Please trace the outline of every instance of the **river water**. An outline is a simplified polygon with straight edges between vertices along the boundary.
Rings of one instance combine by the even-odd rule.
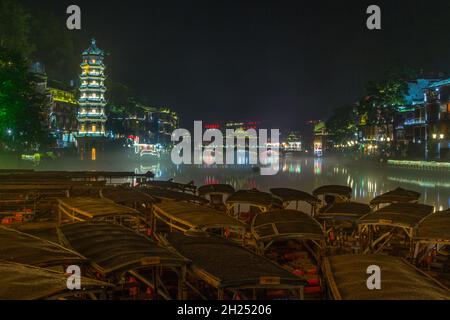
[[[33,168],[37,170],[73,170],[134,171],[140,173],[151,171],[156,174],[156,179],[165,180],[172,178],[178,182],[185,182],[194,181],[197,186],[212,183],[225,183],[233,185],[237,189],[257,188],[263,191],[267,191],[273,187],[290,187],[310,192],[316,187],[326,184],[338,184],[349,185],[353,190],[353,199],[362,202],[367,202],[378,194],[400,187],[417,191],[421,193],[421,202],[433,205],[439,210],[450,208],[450,172],[432,172],[424,170],[414,169],[395,168],[372,162],[352,161],[342,158],[317,158],[297,156],[285,156],[280,159],[280,172],[273,176],[263,176],[248,165],[223,165],[219,166],[197,165],[184,165],[176,166],[167,158],[156,159],[143,157],[139,159],[118,152],[99,155],[95,155],[97,160],[66,157],[56,160],[44,161],[37,165],[30,162],[0,158],[0,168]]]

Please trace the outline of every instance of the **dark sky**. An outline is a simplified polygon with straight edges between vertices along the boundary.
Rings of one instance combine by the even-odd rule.
[[[78,4],[82,11],[82,31],[77,31],[86,41],[95,36],[98,46],[110,53],[107,63],[109,77],[126,84],[154,105],[170,106],[181,114],[185,124],[195,119],[209,121],[232,119],[258,119],[264,121],[268,127],[301,128],[305,120],[325,118],[334,107],[355,102],[362,95],[365,81],[380,79],[391,66],[402,66],[431,71],[450,72],[450,1],[415,1],[407,0],[371,1],[358,0],[326,1],[265,1],[261,0],[157,1],[39,1],[39,5],[61,15],[61,28],[65,28],[65,8],[70,4]],[[382,10],[382,31],[370,31],[366,29],[366,9],[369,4],[378,4]]]

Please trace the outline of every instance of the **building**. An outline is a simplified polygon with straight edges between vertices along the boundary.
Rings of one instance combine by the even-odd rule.
[[[423,78],[408,82],[408,94],[404,97],[405,105],[398,107],[394,120],[394,145],[395,157],[414,159],[414,158],[421,159],[425,157],[428,151],[428,130],[428,109],[425,101],[426,95],[425,93],[428,88],[438,81],[438,79],[427,79]]]
[[[298,152],[303,150],[302,147],[302,136],[300,132],[298,131],[293,131],[289,132],[285,140],[282,145],[283,150],[289,152]]]
[[[98,48],[94,39],[93,39],[89,48],[82,53],[82,63],[80,64],[81,70],[79,92],[80,90],[79,105],[77,119],[78,123],[77,142],[84,145],[87,143],[92,146],[101,141],[105,136],[105,123],[107,119],[105,112],[105,104],[106,106],[105,94],[106,88],[104,83],[105,79],[105,73],[104,75],[105,66],[103,62],[104,56],[104,52]]]
[[[326,149],[327,149],[327,141],[328,137],[324,121],[321,121],[314,125],[314,146],[313,153],[314,151],[314,156],[321,157]]]
[[[50,107],[49,120],[50,132],[55,139],[58,147],[66,147],[74,142],[74,136],[77,132],[78,126],[77,117],[78,103],[75,94],[72,90],[58,86],[52,85],[52,87],[48,86],[48,90],[50,99]]]
[[[427,133],[428,137],[427,142],[427,151],[426,158],[430,160],[439,160],[450,161],[450,78],[432,83],[425,91],[425,109],[426,107],[425,119],[427,123]]]

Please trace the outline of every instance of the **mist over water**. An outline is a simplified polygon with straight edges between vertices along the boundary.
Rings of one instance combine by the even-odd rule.
[[[103,153],[96,151],[96,160],[92,160],[91,155],[84,155],[83,160],[78,156],[42,161],[38,164],[9,157],[0,157],[0,168],[26,168],[38,170],[66,170],[77,171],[86,170],[109,171],[133,171],[139,173],[150,171],[154,172],[157,180],[167,180],[171,178],[178,182],[185,182],[194,181],[197,186],[214,183],[223,183],[230,184],[237,189],[257,188],[263,192],[275,187],[288,187],[310,192],[316,187],[326,184],[340,184],[352,187],[354,201],[367,202],[378,194],[400,187],[417,191],[422,194],[420,201],[434,206],[439,210],[450,208],[450,172],[443,172],[388,167],[381,164],[369,162],[356,162],[341,158],[319,158],[292,156],[281,157],[279,174],[272,176],[263,176],[250,165],[185,165],[175,166],[171,161],[169,156],[164,156],[159,159],[152,157],[138,157],[118,151]]]

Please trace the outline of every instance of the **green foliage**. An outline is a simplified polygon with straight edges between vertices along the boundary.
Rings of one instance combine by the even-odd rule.
[[[36,91],[33,80],[27,70],[27,64],[25,59],[20,55],[0,47],[0,139],[2,146],[21,151],[28,150],[36,150],[48,142],[48,134],[44,128],[42,116],[42,110],[47,106],[46,97]]]
[[[357,116],[356,112],[355,107],[351,106],[343,106],[335,109],[330,117],[326,123],[326,127],[332,141],[337,144],[345,143],[349,140],[353,140],[355,134],[357,129],[356,123],[357,121]]]

